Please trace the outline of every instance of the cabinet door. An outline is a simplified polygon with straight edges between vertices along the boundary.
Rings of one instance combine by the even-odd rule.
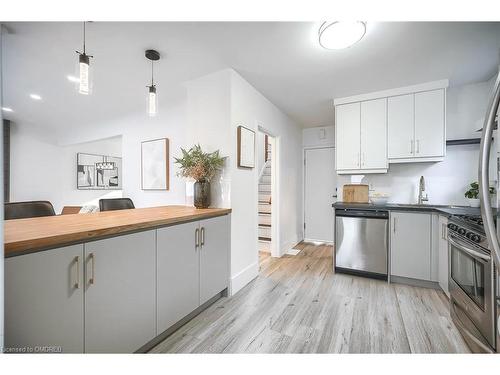
[[[92,353],[132,353],[145,344],[155,336],[156,309],[155,304],[155,287],[156,283],[155,270],[155,230],[114,237],[85,244],[85,283],[86,287],[85,298],[85,351]]]
[[[336,127],[336,170],[360,169],[360,102],[357,103],[346,104],[336,106],[336,117],[335,121]]]
[[[194,310],[199,306],[199,249],[195,244],[199,228],[199,222],[193,222],[157,229],[157,334],[161,333]]]
[[[230,239],[230,215],[226,215],[201,221],[200,222],[201,239],[200,262],[200,305],[204,303],[217,294],[227,288],[229,283]]]
[[[437,157],[444,156],[445,148],[445,100],[444,89],[430,91],[417,93],[415,95],[415,157]]]
[[[5,259],[5,348],[32,348],[46,346],[54,348],[60,347],[62,353],[83,353],[84,347],[84,321],[83,268],[83,245],[76,245],[9,258]]]
[[[391,159],[406,158],[413,157],[414,143],[414,94],[388,97],[387,109],[388,143],[388,158]]]
[[[366,101],[361,103],[361,169],[382,169],[387,168],[387,115],[386,111],[387,107],[387,98]]]
[[[391,212],[391,275],[422,280],[431,280],[431,214],[421,213]]]
[[[443,291],[449,296],[448,282],[449,278],[449,265],[448,250],[447,229],[448,219],[444,216],[439,216],[439,259],[438,278],[439,284]]]

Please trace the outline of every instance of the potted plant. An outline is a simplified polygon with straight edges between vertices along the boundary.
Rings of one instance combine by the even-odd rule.
[[[480,202],[478,198],[479,196],[479,186],[478,182],[474,182],[470,184],[470,188],[466,191],[464,195],[469,201],[469,205],[472,207],[480,207]],[[494,188],[490,186],[489,191],[490,194],[494,194],[495,192]]]
[[[188,178],[191,178],[195,180],[194,189],[194,206],[197,208],[208,208],[210,205],[210,181],[214,176],[222,167],[224,163],[224,158],[219,155],[219,150],[209,153],[203,152],[200,145],[198,144],[186,151],[186,150],[181,147],[182,157],[178,158],[174,158],[175,163],[179,164],[180,171],[177,175]]]

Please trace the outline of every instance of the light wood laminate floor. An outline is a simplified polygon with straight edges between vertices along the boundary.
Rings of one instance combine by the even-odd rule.
[[[260,253],[260,275],[233,297],[221,299],[151,350],[155,353],[465,353],[469,350],[450,318],[447,298],[441,291],[396,284],[348,275],[336,274],[332,271],[332,246],[302,243],[295,247],[302,250],[298,255],[273,258],[265,253]]]

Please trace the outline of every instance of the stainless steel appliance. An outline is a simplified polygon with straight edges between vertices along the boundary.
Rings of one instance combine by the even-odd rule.
[[[449,284],[451,304],[451,315],[455,323],[472,350],[476,352],[493,352],[496,346],[495,321],[495,288],[496,283],[495,276],[495,267],[480,216],[473,216],[457,215],[449,218],[448,231],[449,255]]]
[[[498,112],[500,100],[500,72],[497,77],[484,121],[482,132],[479,157],[479,191],[481,218],[476,224],[483,227],[486,240],[476,231],[475,235],[480,235],[478,243],[476,237],[469,236],[470,243],[462,239],[467,244],[465,254],[470,257],[467,263],[474,271],[467,276],[473,276],[473,282],[464,289],[469,289],[467,294],[462,286],[461,288],[470,299],[460,298],[452,295],[451,304],[452,317],[473,351],[495,351],[500,352],[500,328],[498,299],[500,294],[498,286],[498,271],[500,267],[500,222],[497,217],[499,210],[494,213],[491,203],[489,191],[490,185],[489,165],[491,159],[496,160],[496,181],[497,199],[499,199],[499,149],[492,150],[492,141],[493,131],[498,125]],[[451,241],[450,246],[450,258],[459,251]],[[484,314],[476,316],[477,309],[473,307],[474,303]],[[474,326],[461,323],[470,321]],[[473,241],[477,246],[470,248]],[[459,233],[460,228],[457,228],[456,233],[464,235]],[[485,345],[484,338],[490,346]],[[460,241],[458,245],[464,245]],[[491,311],[487,309],[491,305]],[[450,272],[450,282],[452,277]],[[490,316],[493,323],[490,322]]]
[[[387,211],[352,209],[336,209],[335,214],[336,219],[335,226],[335,242],[336,246],[335,259],[335,268],[336,272],[342,272],[383,279],[387,279],[388,269],[388,219],[389,215]]]

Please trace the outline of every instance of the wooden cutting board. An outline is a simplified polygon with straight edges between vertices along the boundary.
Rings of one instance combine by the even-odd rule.
[[[348,203],[369,203],[369,186],[364,184],[347,184],[343,186],[343,202]]]

